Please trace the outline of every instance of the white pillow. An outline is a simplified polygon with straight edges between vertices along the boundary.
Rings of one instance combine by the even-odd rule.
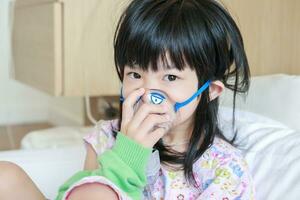
[[[300,131],[296,131],[289,128],[281,123],[265,117],[252,113],[240,110],[236,110],[236,125],[238,132],[237,139],[236,141],[243,153],[248,163],[253,176],[256,190],[256,195],[258,200],[280,200],[284,199],[293,200],[298,200],[300,196],[300,175],[299,171],[300,167]],[[232,138],[232,129],[231,125],[232,119],[232,108],[220,107],[219,117],[220,127],[228,138]]]
[[[63,148],[75,146],[82,146],[83,142],[83,136],[90,132],[95,128],[91,126],[87,127],[73,126],[61,126],[59,127],[55,127],[47,129],[37,130],[28,133],[21,141],[21,148],[24,149],[44,149],[53,148],[51,149],[59,148]]]
[[[247,98],[245,99],[241,96],[237,96],[237,103],[236,101],[237,108],[259,114],[281,122],[285,124],[291,128],[296,130],[300,130],[300,76],[295,76],[280,74],[273,75],[253,77],[251,80],[251,84]],[[225,91],[220,98],[220,105],[231,107],[232,105],[232,99],[233,93],[229,90],[225,90]]]

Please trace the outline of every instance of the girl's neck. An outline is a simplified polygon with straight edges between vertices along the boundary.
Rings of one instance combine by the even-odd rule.
[[[171,146],[185,146],[189,142],[193,129],[190,123],[184,123],[182,124],[181,124],[172,128],[162,139],[164,143],[165,144]]]

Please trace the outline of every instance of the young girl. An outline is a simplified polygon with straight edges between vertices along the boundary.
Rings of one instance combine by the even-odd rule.
[[[216,0],[133,0],[122,15],[117,28],[114,43],[116,68],[122,84],[120,111],[120,119],[109,121],[101,121],[97,126],[94,132],[84,138],[87,148],[87,154],[84,171],[78,172],[60,187],[57,199],[168,199],[205,200],[254,199],[254,191],[252,179],[245,161],[240,151],[234,147],[234,138],[225,138],[218,126],[218,99],[225,87],[233,90],[235,98],[237,92],[246,93],[249,87],[249,68],[244,49],[242,37],[238,28],[228,12]],[[235,99],[233,105],[233,116],[235,105]]]

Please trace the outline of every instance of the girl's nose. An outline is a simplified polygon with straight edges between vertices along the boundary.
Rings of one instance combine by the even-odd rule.
[[[160,84],[159,80],[155,75],[153,72],[148,72],[147,77],[145,77],[142,85],[141,85],[147,92],[147,90],[150,91],[148,90],[158,89],[160,88]]]
[[[146,88],[145,87],[145,91],[141,99],[143,103],[147,103],[148,101],[148,96],[150,92],[150,90]]]

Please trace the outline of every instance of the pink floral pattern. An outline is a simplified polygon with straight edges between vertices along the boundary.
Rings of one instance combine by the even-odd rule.
[[[250,200],[255,199],[254,193],[254,187],[251,175],[248,168],[247,164],[240,151],[228,143],[221,139],[216,137],[213,144],[193,165],[194,176],[196,183],[192,186],[187,183],[184,177],[183,171],[169,171],[161,166],[156,179],[153,184],[147,186],[144,191],[144,199],[161,200],[159,199],[184,200]],[[95,130],[95,131],[85,136],[84,141],[90,144],[99,155],[114,145],[115,140],[113,136],[113,131],[117,131],[118,120],[113,120],[109,121],[101,121]]]

